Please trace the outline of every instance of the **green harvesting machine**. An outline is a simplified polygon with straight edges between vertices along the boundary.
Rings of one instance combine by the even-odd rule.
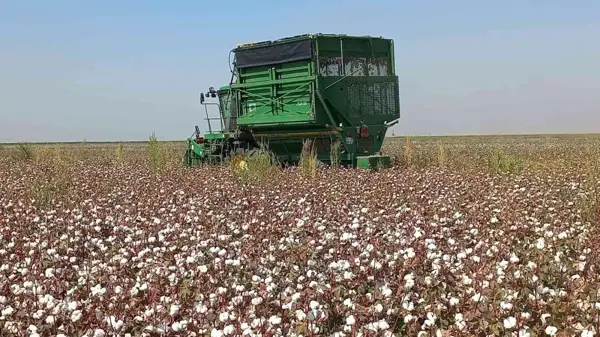
[[[237,153],[253,154],[258,149],[267,149],[280,163],[298,163],[308,143],[320,163],[327,164],[334,162],[353,167],[368,167],[376,163],[380,165],[390,163],[390,157],[382,155],[380,151],[388,128],[397,123],[400,116],[399,89],[398,78],[395,73],[393,40],[380,37],[321,34],[308,34],[271,41],[243,44],[230,51],[233,56],[231,84],[200,94],[200,103],[205,107],[208,130],[202,135],[197,125],[194,136],[189,138],[184,164],[188,166],[225,162]],[[219,109],[219,118],[210,118],[208,109],[212,105]],[[212,129],[215,122],[220,126],[216,129]]]

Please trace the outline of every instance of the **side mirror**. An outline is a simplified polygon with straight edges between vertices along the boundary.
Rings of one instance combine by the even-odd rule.
[[[203,104],[205,100],[204,94],[202,93],[200,93],[200,103]]]

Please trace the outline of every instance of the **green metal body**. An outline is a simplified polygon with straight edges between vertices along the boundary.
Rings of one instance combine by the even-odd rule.
[[[373,156],[357,156],[357,167],[361,169],[370,170],[376,170],[380,168],[385,167],[391,166],[391,158],[388,156],[371,155]]]
[[[358,156],[376,155],[381,149],[390,122],[395,121],[400,117],[398,78],[395,73],[395,65],[393,40],[376,37],[316,34],[242,45],[233,50],[236,57],[233,69],[235,79],[228,85],[220,88],[218,93],[220,114],[223,126],[221,138],[210,138],[212,143],[224,142],[227,137],[239,137],[240,133],[251,135],[254,141],[265,144],[283,162],[296,162],[300,158],[304,139],[312,139],[318,159],[325,163],[330,162],[332,145],[335,140],[341,142],[340,161],[356,167]],[[200,149],[192,137],[189,141],[190,156],[196,159],[186,159],[187,165],[193,165],[206,155],[206,151]],[[203,139],[209,140],[208,133]]]
[[[210,133],[205,133],[203,138],[206,142],[199,143],[196,138],[189,138],[187,142],[187,149],[186,154],[184,157],[184,164],[187,166],[198,166],[204,163],[218,163],[223,161],[223,156],[220,150],[225,142],[229,137],[229,133],[217,132],[212,132]],[[217,152],[220,154],[212,154]]]

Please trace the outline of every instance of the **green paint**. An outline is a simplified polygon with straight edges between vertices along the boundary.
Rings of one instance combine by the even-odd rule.
[[[368,170],[377,170],[381,168],[388,167],[391,165],[391,157],[387,156],[375,155],[370,156],[360,156],[356,158],[358,168]]]

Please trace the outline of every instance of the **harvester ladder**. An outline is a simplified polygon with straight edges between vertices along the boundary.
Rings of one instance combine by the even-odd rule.
[[[218,142],[214,142],[216,143],[211,144],[211,148],[209,152],[208,157],[209,163],[214,164],[218,162],[223,162],[223,151],[224,143]]]

